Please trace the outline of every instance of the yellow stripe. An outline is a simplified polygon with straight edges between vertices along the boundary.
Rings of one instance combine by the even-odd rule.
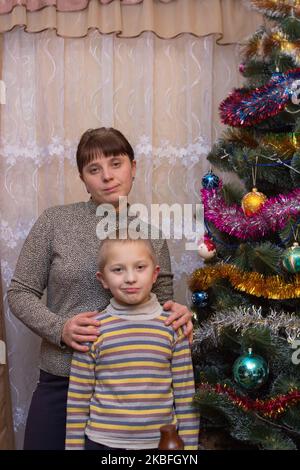
[[[151,333],[160,335],[168,338],[172,338],[171,334],[167,331],[162,331],[158,329],[154,328],[129,328],[125,329],[125,328],[120,329],[120,330],[112,332],[103,333],[103,338],[108,337],[116,336],[122,334],[138,333],[142,333],[146,335],[146,336],[151,334]]]
[[[91,364],[81,362],[74,359],[72,361],[72,365],[76,366],[80,366],[85,368],[92,369],[94,368],[94,363],[89,363]]]
[[[180,435],[188,435],[192,434],[193,435],[198,435],[199,430],[197,429],[193,430],[180,430]]]
[[[96,366],[96,370],[101,369],[107,368],[111,369],[118,368],[122,368],[146,366],[152,366],[163,369],[164,368],[169,368],[169,364],[168,363],[164,364],[148,361],[137,362],[135,361],[130,361],[130,358],[126,363],[116,364],[110,364],[108,365],[100,364]]]
[[[186,397],[182,398],[178,398],[176,399],[176,403],[190,404],[190,399],[191,401],[190,397]]]
[[[85,394],[87,393],[83,394],[82,392],[82,394],[69,391],[68,393],[68,397],[80,398],[85,399],[85,400],[89,398],[89,396],[92,396],[92,390],[90,394]]]
[[[84,429],[86,426],[86,422],[82,423],[67,423],[66,429],[67,427],[67,429],[80,428]]]
[[[96,398],[99,399],[112,399],[113,401],[120,400],[124,400],[124,398],[132,399],[139,398],[161,398],[165,399],[172,398],[172,394],[163,394],[159,393],[155,394],[147,394],[146,397],[144,393],[138,394],[131,394],[127,396],[126,397],[122,396],[119,397],[117,393],[115,394],[110,395],[104,394],[96,394]]]
[[[174,351],[173,353],[173,357],[175,357],[186,356],[189,352],[189,350],[188,349],[184,349],[179,351]]]
[[[126,379],[119,379],[121,378],[113,379],[105,379],[101,380],[102,385],[103,384],[127,384],[129,385],[137,383],[141,383],[145,384],[152,383],[150,384],[163,383],[170,383],[170,379],[159,378],[155,378],[151,377],[150,378],[144,377],[145,378],[140,378],[132,379],[134,378]]]
[[[188,365],[190,366],[183,366],[173,367],[172,370],[175,371],[183,371],[187,370],[188,371],[192,370],[192,365]]]
[[[183,382],[178,382],[180,383],[174,382],[173,386],[174,388],[179,387],[177,388],[190,385],[194,385],[194,380],[189,380],[191,381]]]
[[[125,430],[135,430],[135,431],[147,429],[159,429],[159,425],[149,425],[143,424],[139,426],[132,426],[117,424],[116,425],[110,424],[91,423],[92,428],[99,428],[104,430],[108,429]]]
[[[87,383],[91,384],[95,383],[95,380],[93,379],[83,378],[79,378],[75,376],[72,376],[71,374],[70,378],[70,382],[73,381],[71,382],[82,383]]]
[[[178,419],[191,418],[196,418],[199,416],[195,413],[190,413],[186,414],[176,414],[176,416]]]
[[[171,408],[158,409],[152,410],[144,410],[124,409],[108,409],[91,405],[90,409],[102,414],[128,414],[135,415],[156,414],[160,413],[167,412],[169,413]]]
[[[100,322],[101,321],[100,329],[101,327],[101,325],[104,324],[112,322],[112,317],[110,316],[107,318],[102,320],[101,318]],[[116,316],[115,318],[117,318]]]
[[[89,405],[81,407],[68,406],[67,408],[68,412],[81,413],[85,416],[89,414],[85,411],[89,408]]]
[[[138,343],[134,345],[134,349],[136,350],[138,349],[156,351],[169,352],[169,348],[168,348],[157,346],[141,344],[139,344]],[[117,347],[118,346],[102,351],[100,355],[104,356],[109,353],[113,352],[117,352],[130,351],[130,347],[128,346],[123,346]]]
[[[77,439],[67,438],[65,442],[67,443],[65,444],[82,444],[84,443],[84,439]]]

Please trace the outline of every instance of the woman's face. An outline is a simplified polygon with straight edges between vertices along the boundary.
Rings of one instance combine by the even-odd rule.
[[[135,160],[131,161],[127,155],[119,155],[117,156],[100,156],[83,167],[82,173],[80,176],[85,185],[87,190],[91,195],[93,201],[99,204],[108,203],[118,207],[119,203],[119,197],[124,196],[128,196],[132,186],[133,178],[136,172],[136,164]]]

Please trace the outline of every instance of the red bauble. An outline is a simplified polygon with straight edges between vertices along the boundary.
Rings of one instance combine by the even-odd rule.
[[[207,236],[209,235],[205,235],[203,240],[200,241],[199,244],[198,252],[201,258],[205,259],[203,260],[208,260],[214,257],[216,253],[216,246],[212,240]]]

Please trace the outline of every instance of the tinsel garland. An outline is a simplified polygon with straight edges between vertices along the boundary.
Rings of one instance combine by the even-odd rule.
[[[255,240],[262,238],[271,232],[275,232],[283,229],[291,216],[298,216],[300,213],[300,188],[297,188],[288,194],[281,194],[267,200],[259,212],[249,217],[245,215],[241,207],[236,204],[229,206],[225,203],[223,196],[220,190],[221,184],[218,189],[202,189],[201,192],[204,211],[205,219],[213,223],[220,231],[236,237],[242,240],[250,239]]]
[[[253,327],[268,328],[273,335],[282,335],[291,344],[298,338],[300,338],[300,318],[293,313],[288,313],[271,309],[269,314],[265,318],[262,314],[262,308],[250,307],[234,307],[233,309],[220,311],[212,315],[209,320],[201,323],[201,327],[195,329],[194,333],[193,346],[195,351],[203,347],[217,347],[221,336],[224,330],[230,328],[237,332],[244,334],[249,328]]]
[[[254,400],[247,397],[238,395],[235,390],[225,384],[217,384],[213,386],[206,383],[201,383],[198,388],[198,393],[204,392],[205,393],[209,392],[227,396],[227,398],[240,408],[247,412],[255,412],[261,415],[274,419],[278,418],[280,414],[286,411],[287,408],[295,405],[300,402],[300,391],[296,389],[290,391],[286,394],[279,395],[265,400],[260,400],[258,399]]]
[[[300,17],[300,0],[250,0],[250,3],[254,9],[268,16],[276,18],[277,17],[285,17],[290,16],[293,10],[295,16]]]
[[[284,278],[278,275],[270,276],[265,276],[257,272],[244,272],[232,264],[220,264],[222,263],[198,269],[192,274],[189,282],[189,286],[192,292],[206,290],[214,284],[219,279],[227,278],[235,289],[257,297],[262,297],[270,299],[281,300],[285,299],[300,298],[300,275],[295,274],[293,282],[286,282]]]
[[[283,110],[290,101],[291,93],[291,87],[293,82],[300,79],[300,68],[296,68],[284,73],[275,73],[267,84],[259,88],[256,88],[249,91],[244,88],[236,89],[224,100],[220,103],[220,116],[223,123],[235,127],[253,126],[253,125],[278,114]]]

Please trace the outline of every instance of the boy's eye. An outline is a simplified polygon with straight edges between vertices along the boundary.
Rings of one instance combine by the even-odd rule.
[[[122,271],[122,268],[113,268],[112,271],[118,273]]]
[[[116,161],[112,163],[112,166],[115,168],[119,167],[121,164],[121,162],[120,161]]]
[[[140,270],[142,270],[147,266],[143,265],[139,265],[138,268]]]
[[[92,174],[97,172],[99,170],[97,168],[93,168],[90,170],[90,174],[91,172]]]

